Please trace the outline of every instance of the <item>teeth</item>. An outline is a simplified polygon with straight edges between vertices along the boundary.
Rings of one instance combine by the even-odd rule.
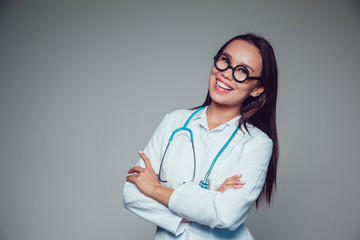
[[[216,82],[218,86],[226,90],[232,90],[232,89],[220,81],[218,81]]]

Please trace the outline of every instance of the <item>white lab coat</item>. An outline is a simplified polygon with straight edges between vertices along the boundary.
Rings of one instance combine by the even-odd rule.
[[[249,240],[253,238],[244,223],[247,216],[262,189],[266,176],[268,164],[272,153],[272,140],[264,133],[255,127],[248,125],[250,133],[239,131],[218,159],[209,177],[210,182],[208,190],[200,188],[198,184],[204,177],[213,159],[229,138],[238,125],[239,116],[211,131],[208,130],[206,114],[206,107],[192,118],[188,125],[193,132],[196,157],[195,181],[191,181],[194,169],[191,144],[188,133],[183,131],[176,134],[169,148],[164,161],[161,174],[163,180],[169,180],[163,185],[176,189],[173,193],[167,207],[154,200],[143,195],[133,183],[126,183],[124,187],[124,206],[138,215],[157,225],[157,229],[155,239],[167,240],[174,239],[214,240],[219,239],[226,239]],[[150,160],[156,173],[159,173],[160,162],[171,134],[175,129],[182,126],[194,110],[178,110],[166,115],[156,130],[144,151]],[[241,179],[247,182],[242,189],[228,189],[223,193],[215,191],[227,178],[240,173],[243,175]],[[190,223],[181,223],[182,218],[188,219]],[[144,167],[143,161],[139,160],[138,165]]]

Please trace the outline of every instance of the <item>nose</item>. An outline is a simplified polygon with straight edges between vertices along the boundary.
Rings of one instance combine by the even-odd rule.
[[[230,68],[227,69],[221,73],[223,77],[229,80],[233,80],[233,78],[232,74],[233,70]]]

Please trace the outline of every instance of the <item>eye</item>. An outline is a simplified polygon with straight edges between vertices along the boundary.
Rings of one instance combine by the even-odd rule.
[[[236,67],[236,71],[242,74],[247,74],[247,70],[246,69],[242,67],[238,67],[237,69]]]
[[[234,76],[236,80],[241,81],[245,81],[247,78],[248,74],[248,70],[243,66],[240,65],[236,67],[234,72]]]
[[[221,56],[220,59],[222,61],[225,63],[229,64],[230,62],[228,58],[224,56]]]

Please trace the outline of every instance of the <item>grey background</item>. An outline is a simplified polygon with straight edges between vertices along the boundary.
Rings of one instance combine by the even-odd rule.
[[[279,68],[278,130],[281,150],[278,178],[278,191],[272,207],[252,212],[246,223],[256,239],[346,239],[351,240],[360,239],[359,115],[360,94],[359,71],[360,3],[354,0],[302,1],[258,1],[86,1],[82,0],[54,1],[27,1],[16,0],[0,2],[0,240],[95,239],[153,239],[155,226],[127,211],[122,205],[122,190],[127,170],[138,160],[137,151],[144,147],[164,114],[179,108],[190,108],[202,103],[207,90],[207,82],[213,56],[224,41],[237,34],[249,32],[259,33],[271,42],[276,52]]]

